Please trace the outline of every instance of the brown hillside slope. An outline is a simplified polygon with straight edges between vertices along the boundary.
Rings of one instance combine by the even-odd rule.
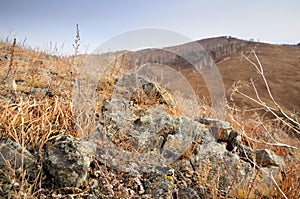
[[[274,109],[276,107],[269,96],[262,78],[252,64],[243,57],[243,55],[247,56],[253,61],[258,64],[255,58],[251,52],[254,50],[260,61],[263,66],[265,76],[267,80],[275,100],[283,109],[287,109],[296,115],[300,113],[300,48],[293,46],[274,45],[270,44],[245,41],[230,37],[218,37],[216,38],[206,39],[198,41],[206,50],[214,60],[222,76],[225,88],[227,92],[227,97],[229,104],[234,103],[239,109],[248,110],[259,107],[256,103],[237,94],[232,97],[232,87],[234,84],[239,86],[242,92],[257,100],[251,81],[253,81],[261,99]],[[175,68],[179,68],[189,81],[200,98],[204,97],[209,98],[208,90],[202,78],[198,76],[190,65],[183,60],[178,59],[175,63],[171,61],[171,63]],[[180,47],[187,47],[191,44],[185,44]]]
[[[287,109],[291,112],[296,113],[300,112],[300,49],[292,46],[286,46],[267,44],[263,43],[251,42],[230,37],[218,37],[198,41],[206,50],[214,60],[221,74],[227,94],[229,104],[233,103],[240,109],[247,110],[259,107],[256,103],[237,94],[231,99],[233,83],[239,86],[241,91],[255,99],[256,99],[255,93],[250,81],[253,81],[262,100],[272,107],[275,108],[267,92],[265,84],[253,65],[252,65],[243,57],[243,53],[255,62],[254,56],[250,53],[254,49],[263,66],[265,75],[275,99],[283,109]],[[142,50],[128,54],[124,60],[120,56],[120,63],[124,63],[121,68],[132,68],[133,65],[141,65],[151,63],[158,63],[170,66],[181,72],[189,82],[201,100],[204,97],[209,99],[209,93],[206,85],[202,78],[187,61],[168,51],[168,49],[179,48],[187,49],[191,48],[192,44],[188,43],[179,46],[175,46],[162,49],[148,49]],[[117,66],[113,71],[119,71],[121,66]],[[134,60],[139,60],[139,63],[134,63]],[[155,74],[159,74],[157,70]]]
[[[267,93],[266,88],[261,77],[257,72],[254,66],[244,59],[242,59],[242,51],[247,55],[247,51],[254,49],[262,64],[264,69],[265,75],[269,83],[269,85],[276,101],[282,106],[293,112],[300,112],[300,50],[299,48],[259,43],[251,43],[238,53],[225,59],[217,64],[219,70],[222,75],[225,86],[227,90],[231,87],[234,82],[241,81],[242,86],[241,90],[250,96],[255,97],[254,88],[250,85],[250,81],[252,78],[263,101],[268,102],[271,100]],[[245,102],[250,109],[253,103]],[[255,61],[254,57],[249,55],[251,60]]]

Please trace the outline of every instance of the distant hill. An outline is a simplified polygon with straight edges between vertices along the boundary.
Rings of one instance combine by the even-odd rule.
[[[227,97],[229,104],[234,103],[239,109],[246,110],[254,109],[259,106],[253,102],[239,95],[235,95],[230,99],[231,94],[230,90],[233,84],[238,83],[241,88],[240,90],[251,97],[256,98],[254,90],[250,83],[252,79],[262,100],[274,107],[268,94],[265,86],[260,76],[252,65],[242,57],[242,53],[248,56],[255,62],[254,56],[248,53],[254,49],[262,64],[266,77],[270,86],[275,99],[282,107],[292,112],[296,113],[300,113],[300,48],[295,48],[295,46],[278,45],[242,40],[236,38],[223,36],[223,37],[210,38],[196,41],[202,45],[211,56],[216,64],[222,76],[227,93]],[[204,97],[209,98],[209,94],[206,86],[202,78],[197,74],[193,72],[193,67],[185,60],[175,55],[164,50],[152,49],[146,49],[134,53],[128,56],[127,60],[139,60],[136,64],[151,63],[160,63],[169,65],[181,71],[189,81],[200,98]],[[164,49],[188,48],[192,48],[193,43],[189,43],[181,45],[169,47]],[[129,61],[129,65],[133,64]]]
[[[234,39],[234,42],[237,42],[237,51],[230,53],[224,53],[224,56],[214,57],[215,61],[222,76],[226,89],[229,90],[234,82],[240,81],[242,86],[241,90],[253,97],[255,97],[254,91],[250,84],[250,78],[254,81],[258,91],[263,101],[270,102],[270,99],[266,91],[264,83],[254,67],[244,59],[242,59],[242,53],[247,54],[250,50],[254,49],[263,66],[265,74],[270,86],[275,99],[280,105],[288,109],[299,113],[300,109],[300,49],[295,47],[253,42],[249,42]],[[247,100],[237,96],[236,103],[245,109],[249,109],[255,107],[255,105]],[[219,53],[222,46],[216,49],[212,49],[208,46],[203,45],[208,51],[214,54]],[[227,45],[225,42],[222,47],[226,49],[222,51],[229,52],[225,50],[230,46],[230,40]],[[209,44],[209,41],[215,42],[216,39],[209,39],[204,42]],[[249,55],[254,62],[254,57]],[[224,42],[224,38],[220,38],[223,42]],[[204,43],[202,39],[199,43]]]

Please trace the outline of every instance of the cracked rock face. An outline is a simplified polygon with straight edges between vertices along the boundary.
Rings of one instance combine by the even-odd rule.
[[[60,136],[50,143],[47,144],[46,149],[45,168],[47,172],[51,175],[56,183],[61,187],[79,187],[85,182],[88,172],[91,160],[92,160],[93,149],[89,143],[74,138],[70,136]]]
[[[110,142],[105,143],[107,147],[102,147],[100,150],[107,154],[112,154],[105,159],[110,160],[111,166],[118,167],[120,160],[120,155],[124,160],[135,159],[139,160],[138,164],[142,167],[154,165],[165,165],[176,161],[184,152],[197,135],[204,133],[209,130],[204,128],[202,129],[198,128],[199,123],[185,116],[173,116],[158,107],[150,108],[144,111],[134,111],[132,106],[129,101],[114,100],[108,101],[104,106],[105,111],[103,113],[104,121],[93,139],[99,142],[101,146],[105,140]],[[123,110],[125,106],[128,112],[124,113],[112,110]],[[211,136],[207,139],[213,139]],[[116,153],[114,157],[112,153]],[[205,133],[210,136],[208,132]]]
[[[108,100],[103,106],[102,121],[97,133],[95,135],[94,140],[102,139],[97,143],[98,147],[96,156],[102,163],[117,169],[127,172],[131,172],[130,168],[135,168],[137,173],[143,173],[147,176],[144,182],[146,186],[145,190],[151,195],[158,198],[162,196],[168,198],[172,193],[178,196],[185,195],[196,196],[197,191],[185,180],[185,188],[175,187],[176,176],[169,176],[161,171],[153,177],[148,169],[157,166],[174,169],[180,173],[186,173],[190,171],[187,178],[192,178],[193,175],[197,175],[197,183],[204,184],[208,184],[217,188],[221,194],[228,195],[235,197],[248,197],[252,198],[258,196],[262,197],[271,196],[273,191],[276,187],[270,178],[271,174],[279,185],[282,179],[281,172],[285,166],[284,162],[281,158],[271,151],[266,149],[255,150],[243,145],[240,143],[241,137],[232,127],[228,122],[218,120],[210,118],[201,118],[194,120],[190,118],[182,116],[173,116],[160,107],[160,102],[144,109],[135,109],[134,102],[127,99],[120,98]],[[145,85],[149,85],[149,82],[141,77],[137,78]],[[155,93],[159,92],[156,86],[145,86],[150,90],[154,88]],[[154,184],[153,189],[148,189],[148,184]],[[127,92],[125,88],[121,91],[127,94],[134,91]],[[109,140],[109,142],[99,147],[105,140]],[[177,190],[190,190],[185,193]],[[252,186],[251,190],[247,189]]]

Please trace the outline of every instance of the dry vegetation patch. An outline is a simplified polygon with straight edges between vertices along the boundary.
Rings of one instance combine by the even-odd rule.
[[[6,43],[0,43],[0,134],[1,138],[9,138],[32,153],[37,159],[37,165],[41,168],[43,163],[42,159],[47,141],[55,139],[59,135],[71,135],[75,137],[85,136],[77,132],[72,107],[72,94],[74,82],[78,74],[78,69],[86,56],[66,57],[57,57],[38,51],[22,49],[14,42],[10,45]],[[283,109],[275,111],[275,117],[264,117],[259,110],[252,118],[248,118],[243,114],[247,108],[242,105],[249,105],[248,109],[263,108],[264,114],[267,108],[259,104],[254,106],[252,102],[238,100],[242,96],[236,97],[228,109],[227,118],[242,135],[242,143],[254,149],[270,149],[278,155],[283,157],[288,167],[283,176],[281,190],[283,194],[278,191],[278,197],[299,198],[300,180],[300,150],[298,113],[299,109],[298,98],[300,85],[299,60],[290,58],[299,56],[299,50],[292,50],[290,54],[285,54],[290,51],[289,47],[281,47],[262,44],[257,47],[257,56],[262,57],[261,61],[266,67],[266,77],[270,83],[273,95]],[[103,184],[102,192],[117,193],[114,197],[120,197],[125,194],[132,193],[124,188],[124,182],[134,189],[139,189],[132,178],[108,169],[94,160],[90,174],[93,179],[100,179],[99,182]],[[20,187],[15,190],[15,196],[33,198],[42,193],[44,194],[65,193],[71,192],[75,196],[87,197],[89,188],[96,182],[88,182],[86,189],[62,190],[46,190],[48,185],[45,180],[46,174],[41,170],[35,182],[28,182],[25,172],[15,178]],[[252,99],[256,98],[251,86],[247,88],[249,78],[249,71],[256,73],[255,67],[248,71],[242,70],[232,73],[228,73],[228,67],[234,72],[242,64],[247,67],[251,67],[251,63],[240,62],[240,56],[234,56],[219,63],[220,70],[225,80],[225,85],[227,89],[231,88],[232,82],[240,79],[244,81],[244,90]],[[102,97],[95,111],[100,113],[103,101],[110,98],[116,82],[126,71],[122,66],[125,58],[121,56],[105,72],[104,78],[98,81],[97,91]],[[135,111],[146,109],[155,104],[161,104],[158,90],[154,88],[153,93],[138,91],[131,97],[135,104]],[[255,84],[266,103],[272,109],[277,108],[268,94],[264,82],[256,76]],[[176,106],[169,106],[165,104],[166,110],[174,115],[180,115],[180,109]],[[206,94],[207,90],[201,86],[191,78],[192,86],[197,89],[198,93]],[[281,112],[286,112],[287,108],[295,108],[293,122]],[[289,57],[280,60],[295,66],[290,68],[279,67],[279,56],[285,56]],[[199,181],[200,177],[195,173],[193,178],[198,179],[193,182],[195,187],[200,189],[206,183]],[[207,185],[210,192],[221,198],[215,189],[214,185]],[[186,67],[182,72],[194,77]],[[208,102],[199,109],[209,110]],[[282,74],[281,78],[276,78],[271,73]],[[285,88],[278,86],[280,84],[286,84]],[[75,48],[80,47],[75,42]],[[286,116],[291,116],[290,111]],[[8,168],[13,173],[13,168]],[[177,173],[178,176],[183,174]],[[203,99],[207,99],[205,95]]]

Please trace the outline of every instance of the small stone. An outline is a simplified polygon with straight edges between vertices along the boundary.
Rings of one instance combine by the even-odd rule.
[[[258,164],[264,167],[271,166],[278,166],[282,169],[286,168],[286,166],[283,160],[280,156],[278,156],[272,151],[268,149],[263,149],[261,150],[256,150],[255,152],[256,156],[256,160]]]

